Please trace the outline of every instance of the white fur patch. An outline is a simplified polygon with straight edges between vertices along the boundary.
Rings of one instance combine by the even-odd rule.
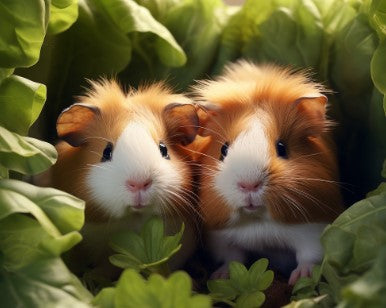
[[[126,188],[126,181],[130,180],[139,182],[151,179],[153,184],[146,191],[141,192],[142,204],[146,206],[146,210],[160,214],[163,212],[161,197],[164,201],[167,198],[173,199],[178,190],[181,186],[182,178],[182,174],[177,171],[178,169],[172,160],[167,160],[163,158],[160,152],[158,143],[153,139],[149,131],[143,123],[131,122],[125,128],[114,146],[111,161],[101,162],[92,167],[87,177],[86,181],[93,200],[100,208],[114,217],[119,217],[125,214],[130,206],[135,202],[135,195]]]
[[[217,192],[228,201],[228,205],[235,209],[246,206],[250,203],[256,206],[262,206],[262,198],[264,191],[264,183],[266,175],[266,171],[270,162],[268,147],[268,140],[263,123],[257,117],[253,117],[250,121],[247,130],[239,135],[229,147],[228,153],[223,162],[219,164],[219,171],[216,175],[214,181]],[[242,182],[252,183],[258,181],[262,181],[262,186],[258,191],[247,193],[240,190],[237,183]]]
[[[276,223],[272,221],[258,221],[228,227],[224,229],[211,232],[212,242],[217,242],[217,246],[229,247],[227,249],[233,247],[237,250],[241,249],[251,251],[264,251],[265,247],[284,248],[295,250],[298,263],[315,263],[320,261],[322,257],[322,247],[320,241],[320,236],[326,225],[318,223],[291,225]]]

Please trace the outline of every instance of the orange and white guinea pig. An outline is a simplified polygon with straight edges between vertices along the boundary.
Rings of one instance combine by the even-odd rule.
[[[84,238],[83,244],[97,265],[105,255],[110,234],[120,230],[129,229],[138,230],[151,214],[163,217],[169,230],[176,231],[185,222],[185,229],[182,252],[179,260],[174,262],[178,268],[195,247],[194,222],[195,211],[192,170],[188,163],[191,158],[183,148],[195,139],[197,127],[193,125],[184,125],[186,121],[193,123],[198,121],[194,106],[182,95],[172,94],[163,84],[154,84],[126,94],[122,91],[116,82],[103,80],[99,82],[92,82],[92,87],[85,96],[79,97],[79,101],[63,111],[57,119],[57,135],[63,140],[57,145],[58,161],[49,172],[49,178],[46,184],[70,193],[86,201],[86,222],[82,231]]]
[[[338,180],[338,171],[334,147],[328,135],[332,122],[326,119],[327,97],[322,94],[325,90],[321,85],[310,81],[307,74],[269,65],[257,66],[244,60],[226,67],[224,74],[216,79],[199,82],[194,88],[200,106],[197,110],[200,123],[199,135],[210,136],[211,142],[201,158],[202,170],[200,206],[206,225],[209,229],[209,247],[216,259],[224,263],[211,277],[216,278],[227,276],[229,262],[235,260],[244,262],[246,251],[263,251],[267,247],[291,249],[295,252],[298,265],[291,273],[289,283],[294,284],[299,277],[308,276],[313,266],[322,260],[320,236],[327,223],[332,222],[343,209]]]

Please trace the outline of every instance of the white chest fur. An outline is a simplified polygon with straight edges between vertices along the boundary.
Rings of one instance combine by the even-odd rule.
[[[218,250],[215,254],[219,260],[223,259],[229,249],[234,249],[263,252],[267,248],[288,248],[295,251],[298,262],[316,262],[320,260],[322,256],[322,248],[320,242],[320,236],[326,225],[319,223],[291,225],[289,224],[282,224],[270,221],[260,221],[253,223],[237,224],[220,230],[212,231],[210,235],[210,239],[212,250]]]

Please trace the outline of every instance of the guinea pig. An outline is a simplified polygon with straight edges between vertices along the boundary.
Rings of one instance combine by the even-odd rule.
[[[193,89],[198,101],[199,134],[211,138],[210,143],[200,161],[202,168],[200,207],[208,232],[208,246],[216,260],[224,264],[211,275],[214,279],[228,276],[228,265],[230,261],[245,262],[246,252],[260,252],[270,247],[292,250],[296,256],[297,266],[289,276],[289,284],[293,285],[301,277],[310,275],[313,266],[321,260],[323,254],[320,239],[321,233],[327,224],[335,219],[343,209],[338,178],[338,170],[334,146],[328,133],[333,123],[326,118],[327,97],[322,93],[326,91],[322,85],[311,81],[306,73],[270,65],[258,66],[249,62],[241,61],[227,66],[223,75],[214,80],[200,81]]]
[[[49,185],[70,193],[86,201],[85,217],[86,221],[82,231],[84,239],[82,246],[93,267],[107,261],[109,236],[118,231],[128,229],[137,231],[151,215],[163,216],[168,232],[175,232],[179,230],[182,220],[185,224],[182,250],[173,262],[175,267],[179,267],[195,248],[195,212],[197,212],[194,193],[192,168],[188,164],[191,159],[182,148],[190,143],[195,139],[197,128],[193,125],[184,125],[186,121],[190,123],[198,121],[195,109],[190,100],[182,95],[172,94],[168,88],[160,83],[133,90],[126,95],[115,81],[102,80],[98,82],[91,82],[92,88],[74,104],[63,111],[59,116],[57,122],[57,132],[61,142],[56,146],[58,153],[58,161],[49,172]]]

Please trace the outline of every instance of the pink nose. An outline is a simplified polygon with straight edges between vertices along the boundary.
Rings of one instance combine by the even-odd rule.
[[[240,190],[244,192],[252,192],[256,191],[260,188],[261,184],[261,181],[256,181],[252,182],[238,182],[237,184]]]
[[[144,181],[126,180],[126,186],[130,192],[137,192],[141,190],[145,191],[146,190],[151,186],[153,180],[149,179]]]

